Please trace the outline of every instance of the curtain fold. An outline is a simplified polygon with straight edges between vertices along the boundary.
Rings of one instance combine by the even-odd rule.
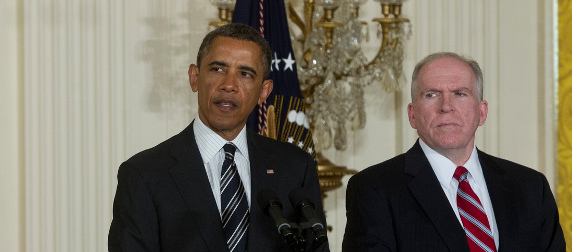
[[[558,53],[559,58],[558,95],[558,193],[558,206],[560,214],[560,222],[562,226],[567,244],[572,244],[572,3],[567,0],[558,0],[558,40],[559,44]],[[572,251],[571,245],[566,250]]]

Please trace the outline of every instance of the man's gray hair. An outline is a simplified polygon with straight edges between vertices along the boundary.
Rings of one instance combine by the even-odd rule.
[[[479,65],[476,61],[471,58],[467,56],[462,56],[458,54],[451,52],[437,52],[439,53],[434,53],[427,56],[423,59],[415,66],[412,76],[411,93],[412,103],[415,103],[417,98],[417,81],[418,75],[422,67],[428,63],[440,58],[453,58],[468,64],[470,68],[471,68],[476,79],[476,86],[477,94],[479,101],[483,101],[483,75],[481,69]]]

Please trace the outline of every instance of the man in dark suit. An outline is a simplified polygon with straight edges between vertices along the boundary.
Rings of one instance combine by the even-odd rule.
[[[265,215],[258,205],[257,196],[262,191],[272,189],[283,203],[285,217],[293,221],[299,217],[288,201],[289,191],[301,187],[312,194],[307,196],[314,202],[320,220],[325,223],[315,162],[311,156],[295,146],[258,135],[246,129],[245,124],[248,116],[256,104],[261,104],[269,95],[273,86],[272,80],[268,80],[271,56],[270,48],[260,33],[248,26],[240,24],[230,24],[214,30],[205,37],[198,52],[197,65],[191,64],[188,74],[192,90],[198,93],[199,112],[197,118],[183,131],[158,145],[135,155],[121,165],[118,172],[118,184],[113,209],[113,219],[109,233],[109,251],[290,251],[271,218]],[[230,203],[226,202],[223,191],[228,192],[233,181],[238,181],[236,190],[232,191]],[[231,223],[236,218],[237,230],[227,230]],[[328,251],[327,243],[319,250]],[[225,170],[232,175],[227,179]],[[227,146],[232,146],[232,151],[226,150]]]
[[[413,147],[405,153],[364,170],[353,176],[348,183],[346,199],[347,223],[343,244],[343,251],[554,251],[565,251],[564,237],[559,223],[557,207],[546,178],[540,173],[524,166],[486,154],[475,147],[474,140],[477,127],[483,125],[487,117],[488,105],[482,98],[482,73],[476,61],[451,53],[439,53],[430,55],[417,64],[413,73],[411,90],[412,102],[408,106],[408,115],[411,126],[417,130],[419,138]]]

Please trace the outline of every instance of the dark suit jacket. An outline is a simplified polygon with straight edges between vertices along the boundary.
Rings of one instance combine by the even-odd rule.
[[[418,142],[408,152],[384,162],[368,168],[353,176],[348,183],[346,199],[347,223],[343,244],[343,251],[451,251],[456,252],[469,251],[465,233],[452,208],[438,180]],[[565,251],[565,243],[559,220],[556,204],[546,179],[541,173],[512,162],[494,157],[479,151],[478,155],[482,168],[493,207],[499,234],[499,252],[512,251]]]
[[[185,130],[160,144],[135,155],[120,166],[118,173],[118,182],[113,209],[113,218],[109,232],[108,243],[109,251],[228,251],[219,213],[195,138],[191,123]],[[283,203],[285,217],[294,222],[295,211],[288,200],[289,191],[297,187],[302,187],[313,192],[312,199],[319,217],[325,223],[315,162],[310,155],[293,145],[270,139],[248,131],[247,136],[251,174],[251,195],[250,220],[248,238],[248,251],[290,251],[280,235],[272,219],[264,214],[257,204],[257,194],[263,189],[272,188]],[[273,169],[275,174],[268,174],[266,169]]]

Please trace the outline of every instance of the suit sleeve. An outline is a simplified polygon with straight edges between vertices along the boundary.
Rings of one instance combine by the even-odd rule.
[[[368,181],[368,174],[358,173],[349,180],[346,193],[346,209],[347,223],[342,245],[342,251],[346,252],[357,251],[361,251],[365,252],[370,251],[397,251],[396,245],[396,241],[392,224],[390,208],[386,197],[380,192],[376,191],[374,184]]]
[[[139,170],[125,162],[121,165],[118,172],[118,182],[117,189],[113,205],[113,218],[109,232],[108,241],[108,251],[160,251],[159,243],[158,224],[156,212],[151,194]]]
[[[559,222],[559,215],[556,203],[546,178],[542,175],[543,181],[543,203],[542,201],[543,209],[543,219],[542,230],[539,235],[541,235],[541,245],[542,251],[566,251],[566,244],[564,238],[563,232]]]

